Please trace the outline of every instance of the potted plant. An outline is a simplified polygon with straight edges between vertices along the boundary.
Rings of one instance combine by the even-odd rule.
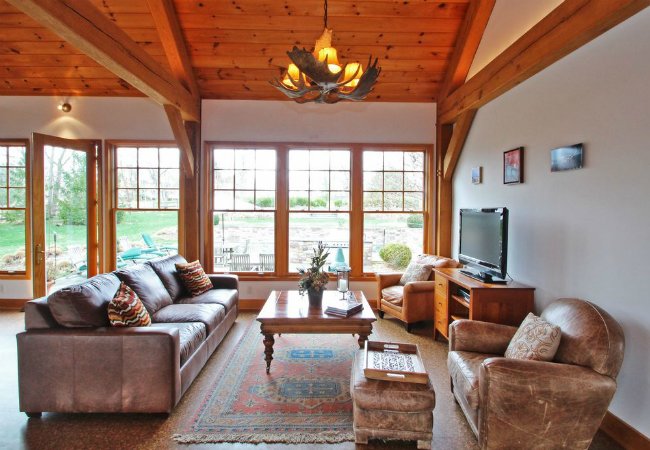
[[[306,290],[310,304],[316,306],[321,304],[323,293],[329,280],[328,274],[323,271],[323,267],[326,263],[329,253],[325,249],[323,243],[319,241],[317,247],[313,249],[314,255],[308,268],[299,268],[298,271],[301,277],[298,284],[300,294],[303,295]]]

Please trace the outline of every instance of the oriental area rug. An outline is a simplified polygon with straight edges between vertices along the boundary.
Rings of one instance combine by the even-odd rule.
[[[270,375],[266,373],[262,339],[258,322],[253,322],[231,354],[194,414],[184,425],[180,433],[172,436],[179,443],[213,443],[228,442],[251,443],[335,443],[355,440],[352,425],[352,403],[349,390],[350,376],[353,354],[358,349],[357,340],[348,335],[276,335]]]

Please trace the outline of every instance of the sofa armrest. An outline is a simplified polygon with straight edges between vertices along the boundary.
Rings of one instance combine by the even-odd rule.
[[[181,398],[180,357],[179,330],[143,327],[123,328],[107,328],[89,329],[69,328],[31,330],[17,334],[20,411],[29,412],[55,411],[60,412],[170,412]]]
[[[616,391],[616,380],[585,367],[567,364],[537,361],[509,359],[500,357],[486,359],[479,369],[480,409],[479,436],[481,448],[526,448],[532,442],[543,448],[587,448],[598,428]]]
[[[208,274],[208,278],[209,277],[215,289],[232,289],[239,290],[238,283],[239,279],[237,275],[231,274]]]
[[[381,290],[387,287],[390,286],[398,285],[402,275],[401,273],[377,273],[376,275],[378,291],[378,298],[381,298]]]
[[[479,321],[467,320],[456,320],[449,325],[449,351],[465,351],[481,353],[498,354],[504,354],[511,340],[518,328],[511,326]]]

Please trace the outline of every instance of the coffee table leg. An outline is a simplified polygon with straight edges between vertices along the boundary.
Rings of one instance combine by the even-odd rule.
[[[359,347],[360,349],[364,349],[365,341],[367,341],[369,335],[367,334],[359,334],[358,341]]]
[[[266,373],[269,374],[270,372],[270,368],[272,359],[273,351],[274,339],[273,334],[264,334],[264,343],[265,347],[264,354],[265,352],[266,369]]]

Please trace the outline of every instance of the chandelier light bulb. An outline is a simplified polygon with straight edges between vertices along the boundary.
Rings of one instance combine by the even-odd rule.
[[[71,111],[71,106],[68,102],[64,102],[58,106],[58,109],[63,112],[67,113]]]

